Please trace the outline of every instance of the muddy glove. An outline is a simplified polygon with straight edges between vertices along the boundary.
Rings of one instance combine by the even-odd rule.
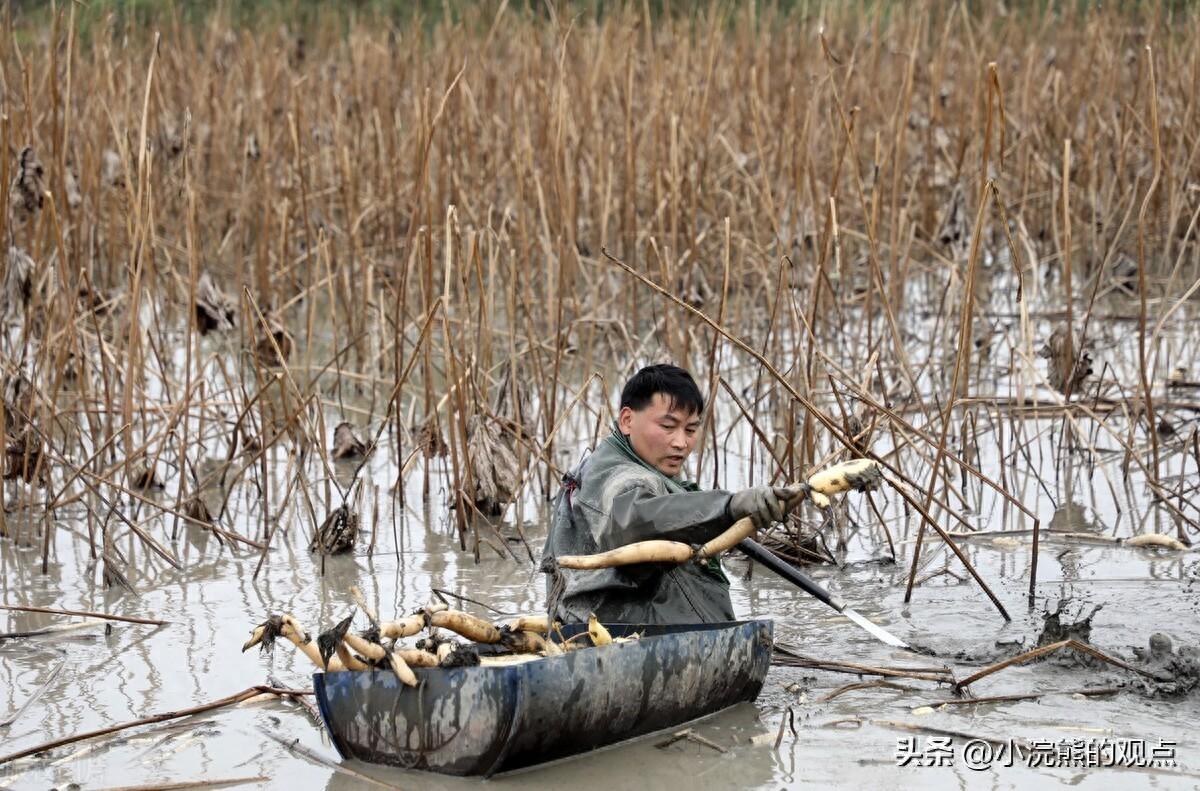
[[[729,514],[734,521],[749,516],[754,522],[756,530],[763,530],[774,522],[782,522],[789,510],[799,504],[804,495],[804,490],[798,486],[760,486],[739,491],[732,495],[729,502]]]

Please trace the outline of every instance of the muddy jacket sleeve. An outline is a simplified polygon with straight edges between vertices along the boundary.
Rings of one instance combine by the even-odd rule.
[[[722,490],[661,494],[656,494],[641,487],[635,487],[616,495],[612,501],[607,528],[599,542],[599,551],[606,551],[638,541],[657,539],[677,541],[692,544],[701,544],[713,538],[732,524],[728,511],[730,493]]]

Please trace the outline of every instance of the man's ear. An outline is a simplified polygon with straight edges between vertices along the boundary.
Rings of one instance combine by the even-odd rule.
[[[632,408],[626,406],[621,408],[618,417],[618,426],[621,432],[627,435],[631,433],[632,426],[633,412]]]

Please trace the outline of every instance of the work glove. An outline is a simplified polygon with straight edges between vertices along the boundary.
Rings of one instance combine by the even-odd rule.
[[[729,513],[734,521],[748,516],[753,520],[756,530],[763,530],[775,522],[782,522],[788,512],[802,501],[806,489],[800,484],[789,486],[759,486],[738,491],[731,496],[729,504]]]

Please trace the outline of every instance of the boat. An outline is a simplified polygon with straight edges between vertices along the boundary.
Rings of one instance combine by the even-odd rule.
[[[341,757],[409,769],[465,776],[490,776],[580,754],[659,731],[674,728],[758,696],[769,666],[773,647],[773,622],[766,619],[724,623],[679,625],[605,625],[614,638],[637,638],[584,648],[517,664],[413,669],[420,683],[414,688],[403,685],[393,672],[381,670],[313,674],[314,688],[322,717]],[[587,631],[585,623],[562,627],[565,640]]]

